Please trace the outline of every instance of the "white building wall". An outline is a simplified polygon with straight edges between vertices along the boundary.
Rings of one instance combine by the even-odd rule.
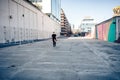
[[[0,5],[0,43],[13,42],[27,41],[32,40],[40,39],[51,38],[51,35],[53,31],[55,31],[59,37],[60,29],[60,24],[59,24],[53,20],[43,13],[41,12],[32,5],[22,0],[1,0]]]
[[[38,29],[38,39],[43,39],[44,38],[43,35],[43,14],[42,13],[38,13],[37,18],[37,22],[38,26],[37,24],[38,28],[37,31]]]
[[[9,19],[8,15],[9,17],[9,12],[8,1],[6,0],[1,0],[0,3],[0,43],[5,43],[8,38],[9,40],[9,30],[10,32],[8,25],[9,27],[9,20],[7,19]],[[5,10],[5,8],[6,8],[6,9]],[[2,13],[3,12],[5,13]]]
[[[18,41],[18,36],[17,27],[18,29],[17,24],[18,22],[17,17],[18,13],[17,8],[17,4],[15,2],[11,1],[9,1],[9,16],[12,18],[9,18],[9,24],[10,32],[9,37],[10,35],[10,40],[8,40],[13,42],[14,41]]]
[[[44,23],[45,21],[43,29],[44,34],[44,38],[51,37],[51,35],[53,32],[57,33],[58,36],[60,36],[60,24],[57,23],[53,20],[47,16],[44,16]],[[48,26],[48,24],[49,24],[49,25]]]

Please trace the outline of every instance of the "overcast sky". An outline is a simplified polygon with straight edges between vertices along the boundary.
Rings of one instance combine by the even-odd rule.
[[[61,6],[63,9],[70,23],[75,25],[78,26],[79,26],[80,23],[82,19],[86,16],[90,16],[95,19],[96,22],[98,23],[110,18],[113,16],[113,8],[117,6],[120,6],[120,0],[61,0]]]

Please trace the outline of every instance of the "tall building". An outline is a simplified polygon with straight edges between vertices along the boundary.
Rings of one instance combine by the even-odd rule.
[[[61,10],[61,35],[68,36],[70,36],[71,32],[71,26],[62,8]]]
[[[35,6],[41,10],[42,10],[42,5],[41,4],[42,0],[26,0],[32,2],[32,4],[36,5]]]
[[[96,24],[94,20],[95,19],[93,19],[89,17],[85,17],[81,22],[80,27],[80,31],[83,37],[84,36],[88,36],[86,35],[94,36],[92,35],[93,33],[95,28],[95,24]]]
[[[49,17],[58,22],[60,22],[60,18],[61,4],[61,0],[28,0],[30,1],[35,5],[39,7],[40,7],[42,12],[47,14]]]

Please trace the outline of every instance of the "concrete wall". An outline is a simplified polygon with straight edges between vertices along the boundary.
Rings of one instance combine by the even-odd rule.
[[[0,0],[0,45],[4,44],[5,43],[16,43],[27,42],[35,40],[39,40],[44,39],[51,38],[51,35],[53,31],[55,31],[59,37],[60,31],[60,24],[51,19],[47,16],[41,12],[35,7],[29,3],[25,1],[21,0]]]

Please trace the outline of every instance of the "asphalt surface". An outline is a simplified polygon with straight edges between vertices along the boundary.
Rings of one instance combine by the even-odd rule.
[[[85,39],[77,37],[69,37],[71,38],[58,39],[56,48],[52,46],[52,41],[50,40],[38,42],[27,44],[16,46],[9,47],[3,48],[0,49],[0,80],[120,80],[120,44],[103,41],[97,40]]]

